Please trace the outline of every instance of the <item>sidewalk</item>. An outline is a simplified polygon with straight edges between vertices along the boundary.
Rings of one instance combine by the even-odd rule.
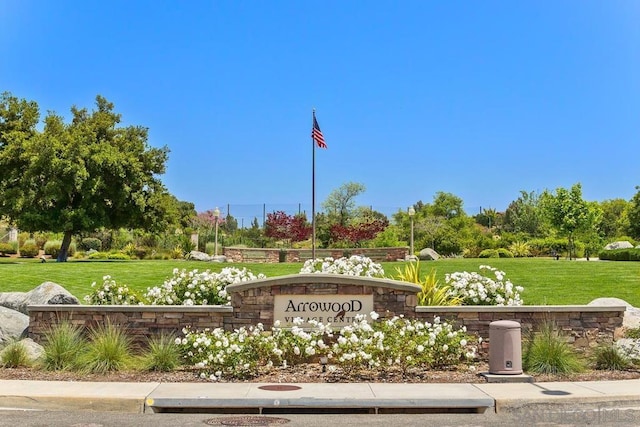
[[[625,409],[640,410],[640,379],[631,380],[588,382],[447,384],[323,383],[278,384],[240,383],[157,383],[59,382],[10,380],[0,380],[0,409],[62,410],[75,411],[110,411],[130,413],[146,413],[184,411],[251,413],[329,413],[333,412],[352,413],[433,412],[490,413],[524,415],[543,412],[548,413]]]

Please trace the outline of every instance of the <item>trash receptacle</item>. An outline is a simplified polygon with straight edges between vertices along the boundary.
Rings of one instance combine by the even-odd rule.
[[[490,322],[489,339],[489,374],[501,374],[514,375],[523,373],[522,366],[521,327],[518,322],[506,320]]]

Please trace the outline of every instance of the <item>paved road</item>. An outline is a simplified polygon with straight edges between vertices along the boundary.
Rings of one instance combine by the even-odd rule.
[[[359,414],[312,414],[308,415],[294,414],[269,415],[197,414],[137,414],[90,412],[0,410],[0,426],[49,427],[115,427],[128,426],[155,427],[176,426],[185,427],[214,425],[223,426],[237,426],[248,425],[257,426],[314,427],[359,426],[375,427],[380,426],[449,426],[453,427],[526,426],[555,426],[562,427],[592,425],[597,426],[640,426],[640,411],[611,410],[586,413],[537,414],[515,417],[506,415],[486,414],[418,414],[369,415]]]

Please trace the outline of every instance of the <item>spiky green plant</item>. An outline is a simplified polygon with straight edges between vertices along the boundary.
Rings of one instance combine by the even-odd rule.
[[[175,335],[171,334],[159,334],[161,335],[151,337],[148,342],[148,347],[140,359],[142,369],[150,371],[159,371],[166,372],[174,370],[181,365],[182,358],[180,348],[175,341]]]
[[[595,368],[599,370],[624,370],[630,367],[631,363],[629,359],[622,354],[614,345],[605,345],[597,348],[594,355],[595,363]]]
[[[525,370],[533,373],[544,374],[567,374],[579,372],[584,369],[584,365],[573,349],[561,335],[556,331],[556,325],[552,322],[545,322],[541,324],[539,332],[533,334],[527,343],[523,360],[523,366]]]
[[[21,341],[11,341],[0,353],[0,363],[3,367],[10,368],[27,367],[32,364],[27,349]]]
[[[455,296],[451,296],[449,292],[450,286],[440,286],[436,276],[436,272],[433,268],[421,281],[421,268],[419,260],[405,264],[404,269],[396,268],[396,272],[395,279],[411,283],[417,284],[422,288],[418,295],[418,304],[425,306],[451,306],[462,304],[462,298]]]
[[[83,336],[81,328],[68,322],[63,322],[51,328],[45,333],[44,340],[44,355],[42,361],[42,366],[48,370],[66,370],[73,369],[78,366],[80,356],[86,346],[86,341]]]
[[[109,372],[122,370],[132,366],[133,359],[132,352],[132,340],[127,334],[125,330],[108,320],[105,323],[89,330],[89,343],[86,350],[81,357],[82,370],[87,372],[103,374]]]

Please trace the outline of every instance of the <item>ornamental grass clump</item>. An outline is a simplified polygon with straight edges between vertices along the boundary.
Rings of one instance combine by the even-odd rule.
[[[47,370],[70,370],[77,367],[79,358],[86,346],[86,341],[83,336],[81,328],[68,322],[63,322],[50,328],[45,332],[44,341],[44,355],[42,361],[42,366]]]
[[[95,281],[90,285],[93,289],[92,293],[84,297],[84,301],[88,304],[93,305],[138,305],[143,303],[143,299],[126,285],[119,284],[110,276],[106,274],[103,278],[103,284],[97,285]]]
[[[534,333],[525,346],[523,361],[523,366],[525,370],[533,373],[544,374],[567,374],[581,372],[584,368],[583,364],[571,346],[567,343],[566,339],[557,332],[556,327],[552,322],[545,322],[538,333]]]
[[[601,346],[596,349],[594,356],[595,363],[594,363],[596,370],[624,370],[630,367],[630,361],[616,345],[607,345],[605,346]]]
[[[176,343],[176,337],[172,334],[159,334],[148,339],[148,347],[140,358],[140,364],[142,369],[149,371],[169,372],[179,367],[182,361],[182,357],[179,346]]]
[[[265,278],[263,274],[255,275],[245,268],[225,267],[218,274],[207,270],[202,272],[196,269],[191,271],[174,269],[172,277],[166,280],[163,285],[147,289],[145,296],[151,305],[226,305],[230,303],[230,296],[226,290],[226,286],[230,284]]]
[[[462,298],[462,305],[485,305],[508,306],[519,306],[523,304],[520,294],[524,289],[520,286],[515,286],[512,282],[505,278],[505,273],[495,268],[485,265],[480,265],[481,272],[457,272],[445,275],[445,282],[450,287],[449,296]]]
[[[109,321],[89,330],[89,342],[86,349],[79,358],[82,371],[101,374],[127,369],[133,365],[132,340],[125,330]]]
[[[315,273],[340,274],[352,276],[373,277],[384,277],[384,270],[381,264],[376,263],[366,256],[356,255],[335,259],[331,257],[311,259],[306,261],[300,271],[300,273]]]
[[[0,366],[11,368],[28,367],[32,365],[27,349],[22,341],[12,341],[0,351]]]

